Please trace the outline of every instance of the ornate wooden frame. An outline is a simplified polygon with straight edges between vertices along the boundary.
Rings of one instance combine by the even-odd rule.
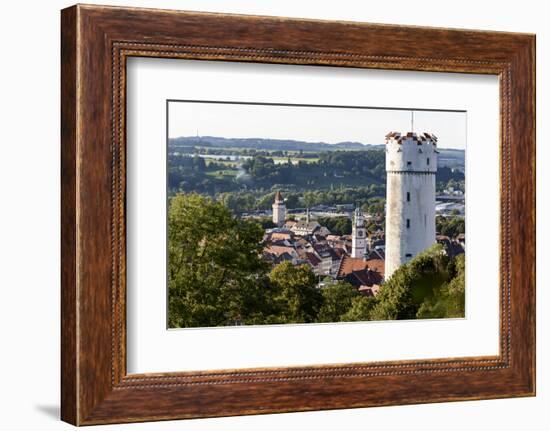
[[[78,5],[62,11],[61,43],[62,47],[62,184],[62,378],[61,415],[63,420],[78,425],[358,407],[535,395],[535,35],[263,17]],[[125,361],[125,67],[127,57],[136,56],[351,67],[492,74],[500,76],[501,136],[501,204],[500,355],[493,357],[472,357],[429,360],[257,369],[127,375]]]

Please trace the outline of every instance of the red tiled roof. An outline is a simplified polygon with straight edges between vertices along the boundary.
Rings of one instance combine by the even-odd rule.
[[[385,273],[385,264],[384,260],[380,259],[370,259],[366,261],[366,262],[369,269],[378,273],[383,277]]]
[[[366,261],[361,258],[354,258],[346,255],[342,259],[339,267],[337,277],[343,277],[353,272],[362,270],[367,269],[368,266]]]
[[[358,286],[369,286],[369,287],[380,284],[382,281],[382,276],[377,272],[370,270],[366,269],[364,270],[356,271],[346,276],[345,279],[353,285]]]
[[[384,273],[384,261],[376,259],[366,261],[360,258],[354,258],[346,255],[342,259],[337,274],[337,278],[344,278],[357,286],[363,285],[371,286],[382,283]]]
[[[271,245],[271,246],[266,247],[264,248],[264,252],[272,254],[280,255],[284,253],[288,253],[292,255],[295,251],[294,248],[286,246]]]

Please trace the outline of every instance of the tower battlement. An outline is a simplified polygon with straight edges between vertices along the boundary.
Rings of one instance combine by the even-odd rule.
[[[389,172],[410,172],[435,173],[437,169],[437,136],[427,132],[418,134],[413,132],[404,133],[396,132],[390,132],[386,137],[386,170]]]
[[[414,132],[400,133],[402,132],[390,132],[385,136],[387,141],[391,139],[396,141],[399,143],[403,143],[403,141],[413,141],[419,143],[431,143],[436,146],[438,138],[433,134],[426,132],[418,134]]]

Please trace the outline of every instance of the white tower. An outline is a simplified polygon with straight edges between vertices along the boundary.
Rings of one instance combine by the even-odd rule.
[[[278,190],[275,195],[275,199],[272,207],[273,211],[272,218],[273,223],[280,227],[284,225],[286,216],[286,207],[281,193]]]
[[[418,134],[411,132],[404,134],[392,132],[386,135],[386,160],[387,182],[385,248],[385,279],[389,278],[395,270],[421,252],[435,243],[435,197],[437,162],[437,137],[429,133]]]
[[[354,258],[363,258],[366,251],[366,238],[365,229],[364,216],[360,209],[356,207],[352,228],[352,251],[351,256]]]

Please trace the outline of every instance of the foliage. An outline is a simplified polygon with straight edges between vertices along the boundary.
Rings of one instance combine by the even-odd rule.
[[[365,321],[374,320],[372,315],[372,311],[378,302],[376,297],[358,296],[353,298],[350,308],[342,316],[340,321]]]
[[[256,199],[254,195],[246,192],[236,193],[225,192],[217,195],[217,200],[230,209],[235,214],[246,212],[250,209],[254,209],[256,205]]]
[[[452,178],[447,181],[441,180],[440,178],[437,184],[437,190],[438,192],[442,192],[445,190],[461,191],[463,194],[465,191],[465,184],[464,175],[462,175],[462,179],[456,179]]]
[[[352,223],[350,218],[343,216],[339,217],[319,217],[317,220],[320,225],[327,227],[332,234],[339,235],[347,235],[351,234],[352,230]]]
[[[375,198],[370,198],[363,204],[361,208],[364,213],[381,216],[385,216],[385,198],[381,197],[373,197]]]
[[[319,311],[317,322],[337,322],[343,320],[342,318],[350,308],[354,299],[360,297],[360,295],[356,288],[345,282],[338,282],[332,283],[321,289],[323,299],[323,303]]]
[[[443,284],[434,290],[433,296],[427,299],[420,307],[417,314],[417,318],[453,318],[464,317],[465,305],[465,255],[461,254],[456,257],[453,269],[456,275],[447,283]]]
[[[218,159],[205,161],[203,157],[182,152],[179,147],[177,152],[170,152],[168,156],[168,188],[171,195],[179,192],[197,192],[214,196],[219,193],[253,191],[257,193],[277,187],[292,188],[298,191],[329,189],[334,187],[351,186],[367,187],[371,185],[377,185],[379,194],[383,194],[385,180],[384,157],[380,150],[358,151],[330,151],[317,154],[304,153],[297,159],[273,159],[277,155],[281,156],[285,153],[277,151],[269,153],[254,151],[249,159],[236,161]],[[260,206],[271,205],[272,201],[260,204]],[[299,203],[296,201],[288,205],[292,207]],[[238,153],[244,153],[241,148]],[[209,152],[216,152],[212,148]]]
[[[309,161],[300,160],[296,165],[289,160],[285,163],[275,163],[272,157],[258,156],[246,160],[241,167],[250,175],[252,183],[257,187],[270,187],[274,184],[292,184],[299,188],[303,188],[312,185],[328,187],[332,184],[370,184],[383,183],[385,179],[384,152],[376,150],[368,151],[333,151],[320,153],[317,161]]]
[[[271,218],[260,218],[262,219],[257,219],[257,222],[261,225],[263,230],[270,229],[278,227],[277,226],[272,220]]]
[[[234,218],[228,208],[222,204],[196,194],[178,195],[171,199],[168,218],[168,247],[169,325],[173,327],[215,326],[248,321],[266,312],[266,290],[262,279],[267,269],[260,256],[263,231],[259,225]]]
[[[208,195],[224,201],[235,214],[257,210],[266,210],[271,208],[274,192],[278,189],[284,190],[287,208],[310,207],[316,205],[356,204],[368,213],[383,216],[385,188],[385,158],[383,149],[363,147],[360,151],[350,149],[357,147],[356,143],[347,143],[349,150],[334,145],[314,152],[296,152],[274,148],[269,150],[246,148],[247,144],[269,143],[268,149],[277,142],[269,140],[232,140],[210,137],[177,138],[170,144],[168,158],[168,189],[170,197],[179,192],[194,192]],[[451,186],[456,190],[464,190],[464,173],[459,169],[440,166],[436,175],[438,192]],[[215,145],[226,145],[229,141],[238,146],[216,148]],[[209,155],[218,159],[203,159]],[[293,145],[295,141],[288,141],[288,145]],[[325,148],[325,143],[318,148]]]
[[[463,171],[444,166],[438,168],[436,175],[436,181],[444,183],[447,183],[452,180],[459,181],[464,181],[465,177]]]
[[[436,216],[436,230],[439,234],[447,236],[451,238],[456,238],[460,234],[465,233],[465,221],[464,217],[456,216],[450,217]]]
[[[287,261],[278,265],[270,272],[269,277],[270,282],[275,295],[275,301],[280,317],[280,323],[310,323],[315,321],[322,303],[323,298],[319,290],[316,286],[316,277],[307,265],[294,266],[291,262]]]
[[[397,269],[389,279],[382,286],[376,298],[377,302],[369,316],[374,320],[413,319],[427,316],[439,310],[441,317],[450,317],[449,314],[464,316],[464,277],[457,268],[464,268],[462,256],[452,259],[445,254],[441,245],[436,244],[418,255],[409,262]],[[448,308],[444,303],[445,291],[444,287],[447,283],[452,286],[452,302],[449,296]],[[437,310],[431,311],[437,304]]]

